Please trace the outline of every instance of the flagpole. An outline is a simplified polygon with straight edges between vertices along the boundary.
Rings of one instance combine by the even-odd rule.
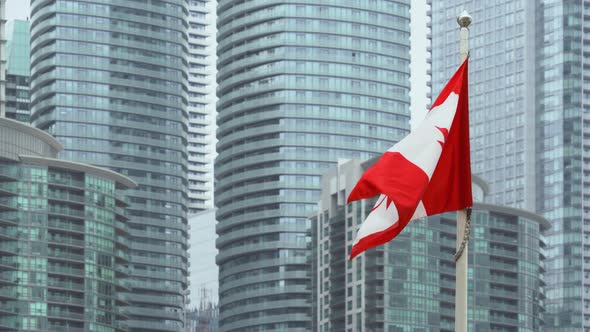
[[[457,229],[456,248],[457,252],[455,256],[456,268],[455,318],[455,332],[467,332],[467,314],[468,264],[468,249],[469,231],[468,220],[470,213],[467,208],[457,212]],[[469,51],[468,44],[469,30],[468,28],[472,20],[471,16],[465,10],[457,17],[457,21],[460,27],[460,51],[461,63],[467,58]]]

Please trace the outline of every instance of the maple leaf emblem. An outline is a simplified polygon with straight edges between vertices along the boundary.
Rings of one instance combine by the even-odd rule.
[[[393,202],[393,200],[387,196],[382,194],[379,202],[372,208],[371,212],[377,209],[384,202],[386,202],[386,209],[389,209],[390,206]]]
[[[444,144],[445,143],[448,136],[449,130],[446,128],[441,128],[443,127],[434,126],[442,133],[443,137],[443,141],[438,140],[437,142],[441,145],[441,148],[443,148]]]

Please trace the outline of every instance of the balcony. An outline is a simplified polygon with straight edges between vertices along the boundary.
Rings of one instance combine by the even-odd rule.
[[[58,288],[62,289],[71,290],[83,293],[84,291],[84,284],[82,283],[77,283],[70,281],[60,281],[53,279],[48,279],[48,288]]]
[[[72,187],[84,189],[85,187],[84,181],[76,180],[70,178],[54,176],[49,176],[48,179],[48,184],[51,185],[58,185]]]
[[[54,318],[59,318],[77,320],[83,321],[84,319],[84,315],[85,314],[76,312],[64,310],[48,310],[47,312],[47,316],[49,319]]]
[[[48,193],[48,198],[54,200],[59,200],[68,202],[72,202],[79,203],[83,205],[85,201],[85,200],[84,196],[61,191],[49,190]]]
[[[55,260],[70,260],[78,262],[84,262],[84,255],[82,254],[78,254],[60,250],[49,250],[49,251],[47,256],[52,259]]]
[[[65,325],[59,324],[54,324],[50,323],[49,326],[49,330],[51,331],[70,332],[85,332],[84,328],[78,327],[73,327]]]
[[[58,274],[62,274],[71,275],[79,277],[83,277],[84,275],[84,271],[83,269],[68,267],[62,266],[50,265],[46,268],[49,273]]]
[[[47,301],[50,302],[72,305],[84,306],[85,305],[84,300],[84,298],[65,296],[54,295],[48,294],[47,297]]]
[[[18,180],[21,176],[21,175],[18,169],[14,168],[10,168],[0,167],[0,182],[13,182],[18,181]]]
[[[85,229],[84,225],[78,224],[73,222],[71,223],[53,220],[49,220],[47,226],[48,228],[52,228],[62,230],[71,231],[80,233],[84,233]]]
[[[85,219],[85,215],[83,210],[77,210],[65,207],[51,206],[49,206],[48,211],[51,214],[55,214],[73,217],[77,217],[83,219]]]

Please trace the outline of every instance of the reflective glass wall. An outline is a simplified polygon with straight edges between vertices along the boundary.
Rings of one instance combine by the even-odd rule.
[[[315,211],[320,192],[320,175],[340,158],[370,158],[383,152],[409,132],[409,37],[410,1],[365,0],[324,2],[296,1],[219,1],[218,14],[218,153],[215,166],[218,246],[217,262],[220,267],[220,326],[222,331],[258,331],[262,330],[309,331],[311,327],[309,266],[310,244],[310,226],[306,216]]]
[[[32,121],[34,125],[52,134],[66,146],[59,158],[102,166],[129,176],[138,183],[138,187],[130,192],[129,222],[130,240],[130,290],[129,327],[131,331],[178,331],[183,328],[185,300],[187,288],[187,112],[188,0],[103,1],[36,0],[31,2],[31,95]]]
[[[345,204],[345,199],[360,176],[362,165],[355,159],[327,172],[323,180],[323,190],[318,211],[312,218],[313,331],[393,331],[397,332],[416,331],[454,331],[456,220],[456,213],[449,213],[412,221],[399,236],[385,244],[369,250],[349,262],[350,251],[358,229],[374,205],[374,200],[362,201]],[[545,240],[541,232],[550,228],[549,222],[543,218],[527,211],[495,205],[476,203],[473,208],[471,235],[468,253],[468,331],[540,331],[544,321],[545,303]]]

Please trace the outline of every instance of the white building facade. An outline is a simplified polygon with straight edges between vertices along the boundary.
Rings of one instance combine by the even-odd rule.
[[[189,41],[189,103],[188,107],[189,115],[188,156],[189,163],[188,170],[189,192],[189,213],[197,213],[206,209],[213,208],[213,161],[215,157],[216,103],[216,38],[216,12],[217,0],[189,0],[189,7],[190,12],[188,37]]]

